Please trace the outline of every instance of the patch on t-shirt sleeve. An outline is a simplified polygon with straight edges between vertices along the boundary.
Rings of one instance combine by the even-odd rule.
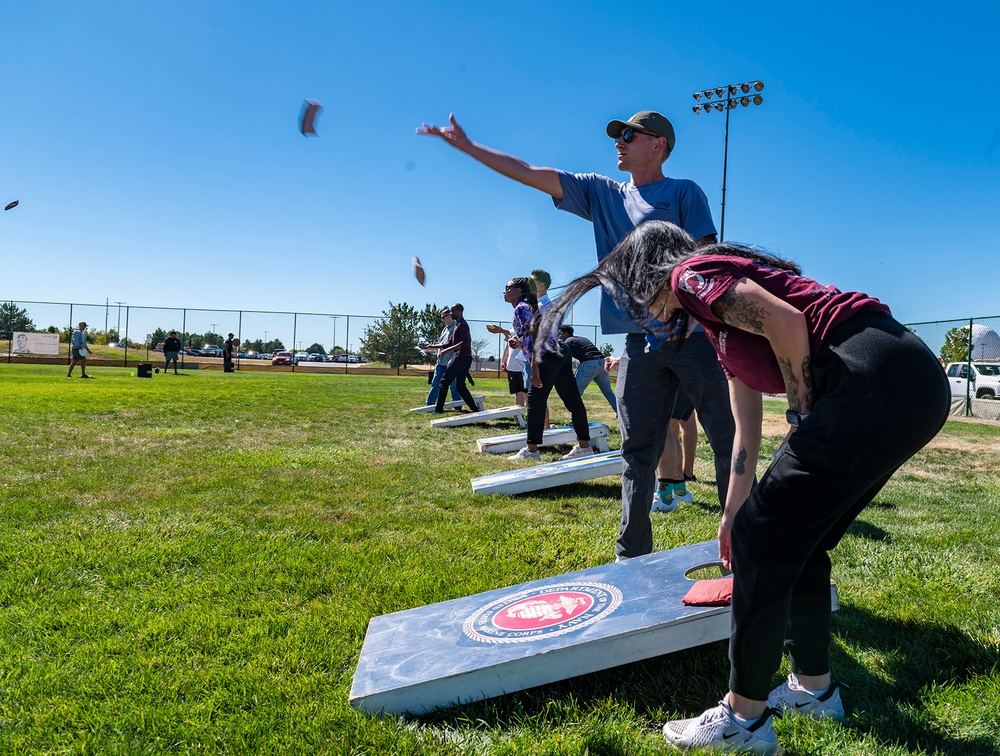
[[[684,291],[698,297],[701,301],[706,301],[715,287],[715,280],[712,278],[707,278],[689,268],[685,267],[680,269],[678,280],[678,286]]]

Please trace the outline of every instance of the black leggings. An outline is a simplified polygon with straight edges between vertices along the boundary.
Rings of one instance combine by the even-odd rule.
[[[897,469],[936,435],[949,415],[950,388],[938,360],[918,337],[887,315],[862,312],[834,329],[813,358],[816,399],[812,410],[761,479],[735,517],[732,535],[733,590],[730,690],[753,700],[765,700],[780,662],[783,642],[790,654],[793,673],[820,676],[829,672],[829,649],[831,641],[830,552],[839,542],[853,520],[874,498]]]
[[[571,415],[572,423],[578,440],[589,441],[589,424],[585,406],[572,369],[571,355],[568,349],[560,342],[555,345],[553,351],[546,351],[538,364],[542,387],[529,386],[527,397],[527,443],[539,445],[543,440],[545,410],[549,394],[553,387]]]

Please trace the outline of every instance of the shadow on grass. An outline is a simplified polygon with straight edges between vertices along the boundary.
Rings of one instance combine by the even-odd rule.
[[[621,486],[620,482],[596,482],[578,483],[560,486],[559,487],[528,492],[528,495],[547,500],[564,500],[570,498],[606,498],[621,501]]]
[[[927,691],[968,683],[977,678],[995,674],[1000,665],[1000,653],[978,642],[955,627],[931,623],[891,620],[851,607],[844,607],[835,616],[834,632],[852,644],[870,649],[883,660],[877,678],[838,646],[833,649],[831,663],[839,678],[851,687],[845,697],[848,707],[847,726],[889,743],[898,743],[908,750],[959,756],[1000,754],[991,738],[959,739],[927,728],[927,722],[934,714],[925,715]]]
[[[847,528],[847,535],[878,542],[886,542],[891,541],[891,537],[889,533],[882,528],[862,520],[856,520]]]
[[[834,617],[834,635],[873,652],[881,660],[878,678],[835,643],[831,661],[836,677],[850,686],[845,695],[847,710],[846,729],[907,750],[955,756],[996,756],[1000,753],[990,735],[961,738],[930,729],[927,723],[938,718],[936,711],[927,711],[926,692],[966,683],[995,674],[1000,664],[1000,654],[953,627],[921,622],[892,621],[855,608],[842,608]],[[492,729],[521,728],[528,719],[537,725],[551,720],[553,700],[585,710],[600,709],[609,701],[629,707],[638,718],[659,722],[667,713],[676,712],[693,715],[715,704],[726,691],[729,673],[728,642],[721,641],[663,656],[428,715],[421,722],[454,725],[475,722]],[[969,729],[993,731],[984,721],[981,727],[967,722]],[[558,714],[550,723],[559,724]]]

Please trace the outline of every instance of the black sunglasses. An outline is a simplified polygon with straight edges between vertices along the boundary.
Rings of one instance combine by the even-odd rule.
[[[630,143],[634,138],[635,134],[643,134],[653,136],[658,139],[659,135],[647,131],[643,131],[631,128],[626,128],[620,133],[619,139],[625,143]]]

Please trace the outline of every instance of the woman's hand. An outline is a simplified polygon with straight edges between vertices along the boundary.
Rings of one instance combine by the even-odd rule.
[[[732,544],[731,543],[732,517],[728,514],[724,514],[718,529],[718,537],[719,556],[725,568],[730,571],[732,570],[731,551]]]
[[[532,364],[532,386],[536,388],[542,388],[542,382],[540,376],[540,370],[539,366],[536,361],[536,363]]]

